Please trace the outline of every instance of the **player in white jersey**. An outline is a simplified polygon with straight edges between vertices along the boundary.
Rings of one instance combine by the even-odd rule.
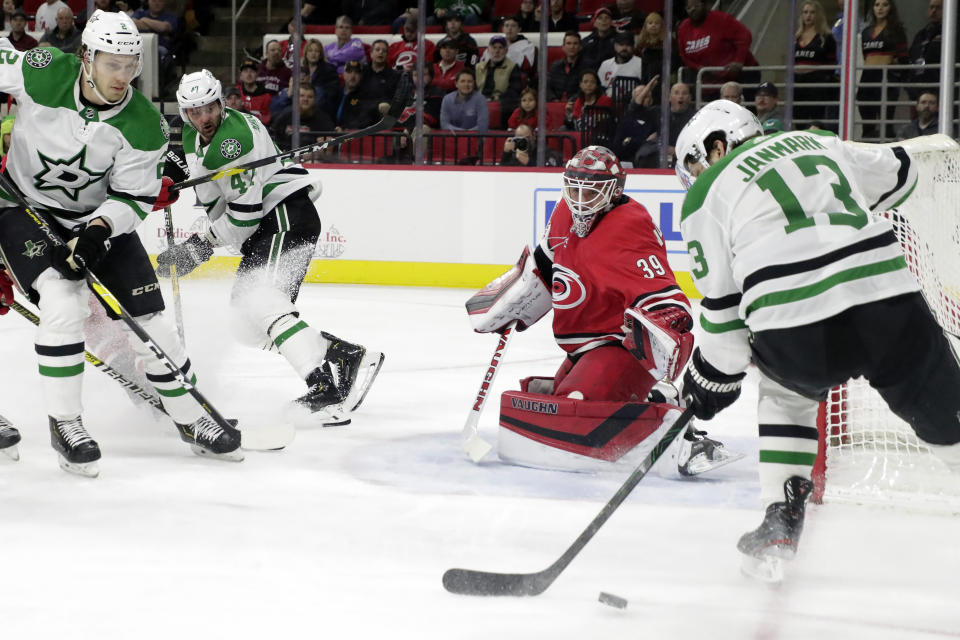
[[[202,237],[196,234],[158,256],[158,274],[169,278],[173,264],[181,276],[189,273],[212,256],[214,247],[228,245],[242,254],[231,299],[242,332],[259,346],[278,351],[306,382],[310,390],[296,401],[327,425],[350,423],[345,415],[358,407],[383,363],[384,355],[312,328],[301,318],[295,302],[320,235],[321,223],[310,193],[320,194],[320,183],[290,158],[195,186],[198,200],[206,209],[212,224]],[[198,177],[281,153],[257,118],[225,107],[219,82],[207,69],[183,76],[177,94],[184,125],[182,138],[189,174]]]
[[[151,210],[161,191],[161,177],[168,134],[164,119],[151,102],[129,85],[141,70],[142,38],[126,14],[96,11],[83,30],[80,58],[49,47],[22,52],[0,48],[0,90],[15,96],[19,106],[6,165],[6,175],[30,205],[68,245],[54,247],[11,194],[0,192],[0,256],[20,290],[40,308],[36,343],[44,405],[49,417],[51,440],[66,470],[94,477],[101,451],[82,423],[81,385],[84,362],[83,324],[89,313],[83,269],[90,269],[190,379],[190,363],[171,323],[162,316],[164,305],[157,280],[146,253],[134,229]],[[225,432],[204,411],[139,338],[130,339],[144,365],[145,372],[186,441],[197,451],[239,459],[239,431]]]
[[[956,470],[960,468],[960,367],[948,342],[923,299],[888,220],[871,212],[892,209],[909,197],[917,181],[916,168],[903,148],[850,144],[829,133],[802,131],[764,135],[756,117],[735,103],[722,100],[707,104],[682,130],[677,141],[677,173],[688,190],[681,213],[681,230],[689,252],[695,285],[704,296],[696,349],[684,378],[684,394],[691,394],[696,416],[707,420],[737,399],[745,369],[752,360],[761,373],[759,415],[761,495],[767,511],[760,528],[741,537],[738,547],[747,557],[745,570],[779,571],[777,558],[792,558],[802,529],[805,501],[812,490],[810,475],[817,452],[816,410],[830,388],[862,374],[883,397],[892,411],[903,419]]]

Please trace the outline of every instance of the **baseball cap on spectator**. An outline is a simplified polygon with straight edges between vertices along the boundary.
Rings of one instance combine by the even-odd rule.
[[[242,96],[242,93],[238,87],[232,86],[225,91],[224,97],[228,97],[234,95]]]
[[[255,70],[258,70],[258,65],[254,62],[250,60],[245,60],[247,61],[242,62],[239,68],[240,72],[246,68],[251,68]]]
[[[614,36],[613,42],[616,44],[634,44],[634,34],[629,31],[618,31]]]
[[[449,48],[459,49],[458,43],[454,39],[447,37],[445,37],[437,43],[437,49],[446,47]]]
[[[490,38],[488,45],[498,44],[497,43],[501,44],[505,47],[508,46],[505,36],[501,35],[495,35]]]
[[[760,84],[756,90],[756,94],[764,94],[769,96],[778,97],[778,88],[771,82],[767,81]]]
[[[762,122],[763,133],[766,134],[783,131],[784,127],[783,122],[779,119],[775,118],[771,118],[766,120]]]
[[[354,60],[355,61],[350,61],[345,64],[344,68],[344,72],[350,71],[354,71],[358,73],[362,72],[362,68],[359,62]]]
[[[602,7],[595,11],[593,15],[593,19],[595,20],[600,14],[604,13],[612,17],[612,13],[610,9],[606,7]]]

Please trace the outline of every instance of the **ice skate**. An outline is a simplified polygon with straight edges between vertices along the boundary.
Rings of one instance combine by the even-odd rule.
[[[321,334],[330,342],[324,362],[307,376],[308,392],[295,401],[295,405],[307,409],[313,414],[313,418],[321,420],[325,426],[336,426],[350,424],[350,419],[345,415],[359,407],[379,371],[384,359],[383,353],[377,352],[368,352],[364,347],[346,342],[327,333]]]
[[[242,461],[244,457],[240,450],[241,440],[240,432],[231,427],[227,431],[219,425],[208,415],[203,415],[190,425],[175,423],[183,441],[189,443],[193,452],[197,455],[211,457],[231,461]]]
[[[677,458],[678,464],[678,471],[681,475],[688,476],[698,475],[718,468],[736,461],[744,457],[742,453],[729,450],[720,442],[708,437],[706,431],[699,431],[691,427],[686,431],[680,444],[681,448]]]
[[[17,445],[21,439],[21,437],[18,430],[12,426],[9,421],[0,414],[0,452],[15,461],[19,460],[19,451]]]
[[[101,456],[99,446],[89,435],[83,425],[81,416],[75,418],[61,421],[50,416],[49,421],[52,446],[58,453],[60,467],[64,470],[75,474],[93,478],[99,475],[99,467],[97,463]]]
[[[768,582],[779,582],[783,576],[782,562],[791,560],[795,557],[804,522],[805,504],[813,489],[813,483],[808,479],[797,476],[793,476],[784,482],[785,501],[772,503],[767,508],[763,523],[755,530],[744,534],[740,539],[737,546],[738,550],[745,555],[741,569],[747,575]]]

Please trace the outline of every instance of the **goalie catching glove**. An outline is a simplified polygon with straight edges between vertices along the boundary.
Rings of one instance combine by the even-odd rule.
[[[694,338],[690,330],[693,323],[689,312],[681,306],[671,305],[650,310],[634,307],[627,308],[624,313],[624,333],[623,346],[642,364],[655,380],[667,378],[670,382],[675,380],[685,365],[693,348]]]
[[[164,251],[157,256],[157,267],[156,272],[158,276],[167,278],[171,277],[171,266],[176,267],[178,276],[186,276],[194,270],[201,264],[209,260],[213,254],[213,244],[207,239],[200,237],[196,234],[192,234],[186,241]]]
[[[742,383],[745,373],[729,374],[721,372],[703,358],[699,348],[694,350],[690,365],[684,375],[683,384],[683,394],[690,397],[690,404],[696,417],[703,420],[709,420],[722,410],[734,403],[740,394]]]
[[[552,294],[537,268],[529,248],[526,246],[517,264],[468,300],[466,306],[474,331],[479,333],[500,332],[514,320],[518,320],[517,327],[520,332],[532,325],[545,315],[552,307]]]

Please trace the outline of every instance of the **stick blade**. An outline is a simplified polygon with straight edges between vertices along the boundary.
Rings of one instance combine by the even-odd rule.
[[[462,449],[470,458],[474,463],[478,463],[493,449],[492,445],[481,438],[475,433],[474,433],[462,441]]]
[[[519,597],[540,595],[552,582],[552,577],[543,572],[531,574],[510,574],[478,571],[466,569],[453,568],[446,571],[443,576],[443,586],[448,592],[463,595],[486,596],[510,596]]]

